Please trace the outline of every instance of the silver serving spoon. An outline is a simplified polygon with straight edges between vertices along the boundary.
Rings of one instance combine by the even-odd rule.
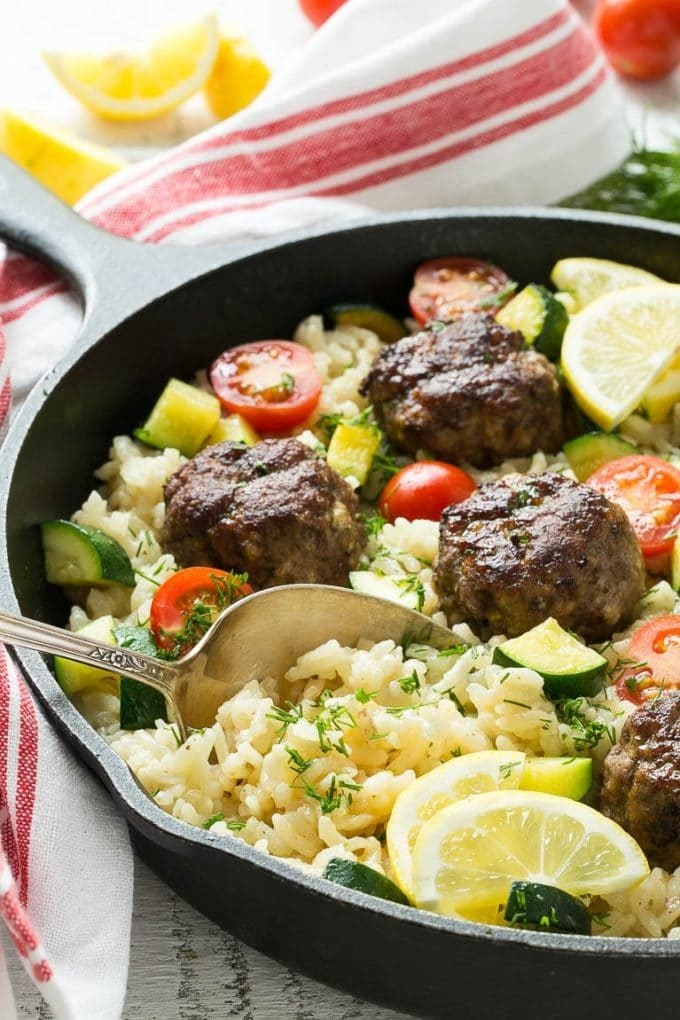
[[[310,584],[274,587],[245,597],[224,610],[189,654],[174,662],[166,662],[123,648],[101,644],[75,633],[23,617],[0,613],[0,639],[9,643],[107,669],[142,682],[161,692],[184,741],[189,729],[212,725],[219,706],[251,680],[282,676],[301,655],[334,638],[344,646],[355,646],[360,640],[426,643],[441,651],[460,643],[450,630],[432,622],[427,616],[390,601],[338,587]]]

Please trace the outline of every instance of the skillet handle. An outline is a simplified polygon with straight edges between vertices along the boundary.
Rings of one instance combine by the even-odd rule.
[[[70,207],[38,183],[35,179],[5,156],[0,155],[0,238],[20,250],[47,262],[67,277],[86,306],[90,304],[96,290],[97,269],[112,258],[114,246],[130,244],[99,229],[85,220]]]
[[[36,180],[6,157],[0,154],[0,240],[7,240],[14,247],[49,263],[73,285],[84,307],[84,319],[80,337],[99,335],[126,315],[157,297],[182,284],[251,252],[255,246],[232,244],[187,247],[168,244],[143,244],[123,238],[94,226],[41,185]]]

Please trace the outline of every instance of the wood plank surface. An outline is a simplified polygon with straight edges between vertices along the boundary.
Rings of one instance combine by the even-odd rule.
[[[354,998],[299,975],[246,946],[205,918],[176,895],[140,861],[135,859],[135,900],[128,990],[122,1020],[272,1020],[405,1020],[406,1016]],[[48,1020],[52,1016],[9,946],[7,955],[19,1020]]]

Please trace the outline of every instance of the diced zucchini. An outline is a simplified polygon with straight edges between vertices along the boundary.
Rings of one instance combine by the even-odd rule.
[[[388,576],[380,576],[369,570],[353,571],[349,573],[350,586],[355,591],[396,602],[415,610],[422,611],[424,595],[422,588],[418,583],[412,584],[412,578],[404,578],[402,583]]]
[[[671,557],[671,585],[676,592],[680,591],[680,539],[676,538],[674,542]]]
[[[642,403],[642,407],[651,423],[655,424],[663,422],[668,418],[673,408],[680,400],[680,355],[677,355],[671,362],[661,375],[650,387],[645,394]]]
[[[160,692],[148,685],[130,678],[120,677],[120,725],[122,729],[133,730],[153,727],[157,719],[167,720],[167,709],[164,697]],[[139,626],[121,626],[114,629],[115,643],[120,647],[154,657],[158,655],[158,649],[148,628]]]
[[[328,309],[327,316],[336,327],[341,327],[345,325],[361,327],[372,331],[385,343],[395,342],[408,334],[403,322],[381,307],[371,303],[343,303],[335,305]]]
[[[54,660],[54,669],[56,678],[63,691],[70,697],[80,691],[87,689],[97,689],[116,694],[118,687],[118,676],[110,671],[79,663],[55,655]],[[113,646],[116,644],[113,632],[114,621],[112,616],[107,615],[90,622],[76,632],[80,635],[104,644]]]
[[[174,378],[170,379],[143,426],[134,431],[135,438],[157,449],[174,448],[187,457],[194,457],[218,423],[221,411],[219,400],[212,394]]]
[[[206,446],[214,445],[224,442],[242,443],[250,447],[260,441],[260,437],[244,417],[238,414],[233,414],[220,418],[205,442]]]
[[[521,636],[506,641],[494,649],[493,662],[498,665],[521,667],[532,669],[543,677],[545,694],[553,700],[568,698],[593,696],[601,689],[603,677],[607,668],[607,660],[602,656],[563,629],[554,618],[549,618]]]
[[[569,320],[569,315],[563,303],[544,287],[538,284],[530,284],[506,304],[496,315],[497,321],[508,328],[522,333],[526,341],[547,357],[554,361],[559,359],[564,332]]]
[[[519,788],[561,796],[580,801],[591,787],[593,772],[591,757],[526,757],[524,768],[520,779]]]
[[[329,860],[322,874],[323,878],[350,889],[358,890],[369,895],[409,906],[409,900],[398,886],[388,878],[372,868],[356,861],[336,857]]]
[[[637,453],[637,448],[617,435],[603,432],[590,432],[568,441],[563,445],[563,451],[573,472],[579,481],[584,482],[597,470],[606,463],[619,458]]]
[[[116,584],[132,587],[135,582],[134,572],[127,554],[117,542],[100,530],[66,520],[52,520],[42,524],[41,529],[46,575],[48,582],[64,586],[91,586],[106,587]]]
[[[327,454],[327,464],[344,477],[351,476],[357,479],[360,485],[366,482],[375,454],[378,450],[381,438],[379,429],[370,425],[354,425],[341,422],[335,430],[329,444]]]
[[[525,929],[574,934],[591,935],[591,920],[590,915],[583,901],[555,887],[533,882],[515,881],[511,886],[505,912],[505,920],[511,925]]]

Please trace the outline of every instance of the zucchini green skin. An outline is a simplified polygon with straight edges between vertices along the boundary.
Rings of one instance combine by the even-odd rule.
[[[527,668],[532,669],[543,677],[544,683],[544,690],[548,698],[553,701],[564,698],[587,697],[594,697],[602,688],[603,678],[607,668],[606,661],[601,664],[575,674],[560,674],[547,672],[543,669],[539,669],[528,661],[521,662],[502,651],[502,646],[497,646],[493,653],[493,663],[502,666]]]
[[[349,860],[342,858],[332,858],[325,867],[322,877],[337,884],[380,898],[405,905],[409,905],[409,900],[398,886],[392,881],[375,870],[359,862]]]
[[[163,695],[152,687],[130,678],[120,677],[120,729],[131,730],[152,728],[158,718],[167,721],[167,708]],[[158,656],[158,649],[149,630],[145,627],[121,626],[113,629],[117,646],[151,656]]]
[[[619,436],[602,432],[590,432],[568,441],[563,445],[563,451],[578,481],[584,482],[597,470],[607,462],[639,452],[636,447]]]
[[[98,529],[65,520],[51,520],[41,525],[46,575],[48,582],[65,586],[90,586],[107,587],[116,583],[132,588],[135,583],[135,576],[129,557],[119,543]]]
[[[220,402],[214,395],[171,377],[156,402],[144,424],[133,432],[135,438],[149,446],[159,449],[174,448],[187,457],[193,457],[207,440],[219,421],[220,415]]]
[[[515,881],[511,887],[505,911],[505,920],[514,926],[527,929],[570,934],[591,935],[591,917],[584,903],[579,899],[557,888],[538,883]]]
[[[563,303],[559,300],[546,288],[539,284],[529,284],[506,305],[497,315],[497,319],[503,325],[521,332],[527,342],[540,352],[553,361],[559,360],[563,336],[569,320],[569,315]]]
[[[326,315],[334,326],[348,325],[361,327],[375,332],[384,343],[393,343],[407,335],[407,331],[402,321],[380,306],[369,302],[362,303],[347,303],[337,304],[328,309]]]

